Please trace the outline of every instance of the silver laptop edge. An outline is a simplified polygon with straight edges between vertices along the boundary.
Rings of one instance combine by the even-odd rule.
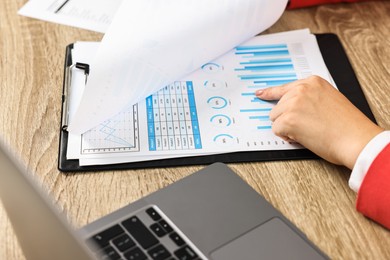
[[[86,240],[116,223],[122,224],[124,220],[137,214],[146,214],[144,208],[149,207],[155,207],[185,240],[187,244],[193,248],[200,258],[217,260],[233,259],[284,258],[289,255],[284,252],[292,252],[296,259],[326,259],[327,257],[300,231],[270,204],[237,175],[226,166],[220,163],[216,163],[197,172],[91,223],[78,231],[74,231],[37,184],[18,158],[0,138],[0,197],[7,212],[24,253],[27,259],[91,259],[99,256],[90,253],[91,248],[87,248]],[[280,241],[288,250],[279,250],[278,245]]]
[[[50,201],[47,196],[32,178],[32,174],[29,173],[18,158],[0,138],[0,197],[3,205],[7,213],[22,249],[27,259],[93,259],[91,255],[84,244],[72,229],[67,222],[59,212],[53,205],[53,201]],[[68,248],[72,248],[71,252]]]

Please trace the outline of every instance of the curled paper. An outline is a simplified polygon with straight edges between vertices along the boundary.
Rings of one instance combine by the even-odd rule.
[[[91,72],[79,106],[69,126],[68,130],[72,133],[80,134],[103,122],[131,105],[136,103],[170,83],[181,78],[205,64],[266,29],[277,21],[286,7],[287,0],[220,0],[216,1],[204,0],[125,0],[119,9],[110,27],[104,37],[94,60],[91,64]]]

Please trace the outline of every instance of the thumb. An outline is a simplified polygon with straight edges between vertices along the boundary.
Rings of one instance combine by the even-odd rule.
[[[288,84],[280,86],[268,88],[259,90],[256,91],[255,94],[258,98],[265,100],[277,100],[281,99],[281,97],[289,91],[290,87],[290,85]]]

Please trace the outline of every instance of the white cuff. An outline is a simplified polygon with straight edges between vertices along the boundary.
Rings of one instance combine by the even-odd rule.
[[[364,148],[359,155],[352,171],[349,181],[349,187],[357,193],[360,188],[361,184],[369,168],[374,160],[380,152],[384,149],[386,145],[390,143],[390,131],[384,131],[379,134],[372,139]]]

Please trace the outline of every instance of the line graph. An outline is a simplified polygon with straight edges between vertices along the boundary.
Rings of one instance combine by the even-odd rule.
[[[98,126],[82,135],[82,154],[92,154],[108,152],[118,152],[139,151],[139,144],[138,113],[138,106],[134,105],[133,107],[104,122]]]

